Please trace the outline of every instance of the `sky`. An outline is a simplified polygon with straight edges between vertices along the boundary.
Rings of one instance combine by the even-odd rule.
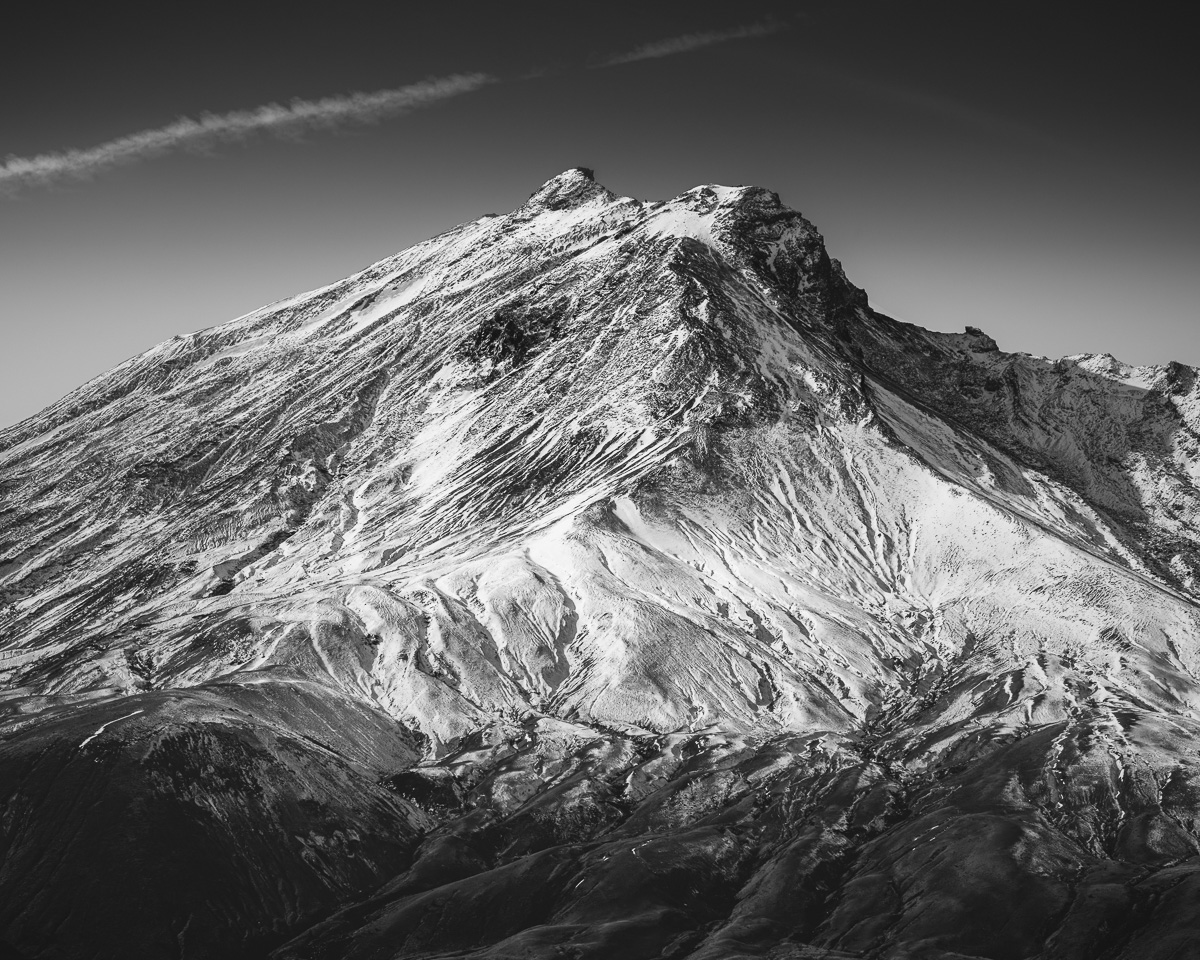
[[[1108,352],[1129,363],[1200,362],[1200,124],[1200,76],[1189,33],[1170,6],[1140,5],[1108,18],[1070,4],[834,2],[645,3],[383,4],[345,1],[332,7],[281,4],[93,5],[70,12],[43,4],[0,65],[0,427],[26,418],[90,378],[170,337],[225,322],[272,301],[331,282],[458,223],[515,208],[547,178],[572,166],[588,166],[615,193],[664,200],[701,183],[761,184],[812,221],[877,310],[935,330],[982,327],[1005,349],[1049,356]]]

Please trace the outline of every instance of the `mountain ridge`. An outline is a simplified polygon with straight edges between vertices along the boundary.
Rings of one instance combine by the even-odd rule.
[[[1200,702],[1200,387],[1184,365],[1131,369],[1103,356],[1048,360],[1004,352],[984,333],[936,334],[874,312],[808,221],[763,188],[700,186],[664,203],[615,196],[580,167],[550,179],[513,213],[468,222],[342,280],[147,351],[0,436],[0,678],[0,762],[8,769],[0,934],[30,956],[208,955],[353,956],[1019,957],[1165,956],[1193,933],[1166,905],[1198,882],[1200,773],[1193,745]],[[111,856],[127,849],[161,881],[146,920],[87,883],[87,864]],[[88,812],[97,750],[133,812],[115,849]],[[186,883],[167,866],[177,825],[188,824],[187,855],[248,845],[254,856],[211,855]],[[146,891],[144,871],[117,872],[113,889]],[[86,895],[101,905],[85,917],[61,904]]]

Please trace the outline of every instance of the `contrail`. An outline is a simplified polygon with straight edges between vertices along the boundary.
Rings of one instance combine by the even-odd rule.
[[[434,78],[398,88],[311,100],[294,100],[286,105],[273,103],[250,110],[201,115],[198,120],[184,117],[160,128],[145,130],[88,148],[49,153],[26,158],[10,156],[0,165],[0,193],[13,193],[22,188],[47,185],[63,179],[87,179],[111,168],[152,158],[177,150],[202,149],[218,144],[239,141],[260,132],[294,136],[311,129],[327,129],[350,123],[372,123],[470,92],[496,81],[489,74],[473,73]]]
[[[666,57],[734,40],[766,37],[788,28],[783,24],[771,21],[764,21],[721,31],[693,32],[642,45],[628,52],[613,56],[600,62],[597,66],[607,67],[639,61]]]
[[[485,73],[469,73],[430,79],[398,88],[311,100],[296,99],[285,105],[274,103],[248,110],[201,115],[199,119],[184,117],[162,127],[144,130],[85,149],[73,149],[27,157],[9,156],[0,165],[0,195],[12,195],[25,188],[50,185],[62,180],[85,180],[115,167],[131,164],[180,150],[200,150],[245,139],[261,132],[293,137],[311,129],[328,129],[351,123],[372,123],[470,92],[499,80]],[[721,31],[694,32],[646,44],[593,64],[600,68],[671,56],[734,40],[764,37],[787,29],[782,23],[764,21]]]

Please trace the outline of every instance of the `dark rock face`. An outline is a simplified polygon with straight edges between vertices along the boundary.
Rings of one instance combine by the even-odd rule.
[[[514,213],[468,223],[331,286],[148,351],[0,436],[0,915],[0,957],[75,958],[842,958],[1126,960],[1200,955],[1200,769],[1195,748],[1200,697],[1200,392],[1190,367],[1131,368],[1110,357],[1037,358],[1004,352],[980,329],[937,335],[875,313],[808,222],[762,188],[702,186],[664,204],[617,197],[579,168],[551,179]]]
[[[466,360],[488,364],[494,368],[503,366],[518,367],[543,348],[546,341],[559,331],[565,319],[562,314],[566,307],[565,303],[542,307],[513,303],[504,306],[489,320],[480,326],[460,347],[460,355]]]

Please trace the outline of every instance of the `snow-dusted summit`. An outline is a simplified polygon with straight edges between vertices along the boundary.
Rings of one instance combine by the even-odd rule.
[[[1130,368],[1109,357],[1007,355],[984,333],[936,334],[874,313],[808,222],[762,188],[702,186],[664,203],[617,197],[579,168],[552,178],[515,212],[467,223],[332,285],[149,350],[0,436],[0,676],[8,684],[0,740],[0,937],[28,956],[317,957],[1171,957],[1200,938],[1182,904],[1200,893],[1200,550],[1200,385],[1188,366]]]

